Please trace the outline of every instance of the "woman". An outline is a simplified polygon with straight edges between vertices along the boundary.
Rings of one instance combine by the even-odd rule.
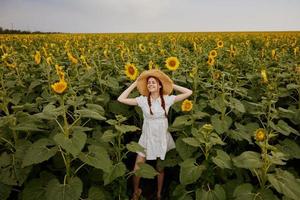
[[[137,80],[128,87],[118,98],[119,102],[129,105],[137,105],[142,108],[144,118],[141,136],[138,143],[145,149],[145,153],[139,152],[136,158],[134,169],[134,171],[139,168],[138,163],[145,163],[146,160],[155,160],[159,158],[163,160],[165,159],[166,152],[176,147],[174,141],[168,130],[168,119],[167,117],[170,106],[175,103],[189,97],[192,93],[192,91],[186,88],[173,84],[173,81],[163,72],[157,69],[145,71],[137,78]],[[159,174],[157,180],[157,199],[161,199],[161,194],[164,177],[164,170],[156,167]],[[134,189],[133,200],[137,200],[143,191],[139,187],[140,177],[134,175],[133,181]],[[137,88],[141,95],[141,96],[134,98],[128,98],[129,95],[136,86]],[[170,95],[173,89],[182,93],[178,95]]]

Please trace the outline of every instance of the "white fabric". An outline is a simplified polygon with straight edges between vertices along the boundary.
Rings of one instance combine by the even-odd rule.
[[[168,127],[168,120],[165,116],[165,113],[161,105],[161,101],[160,97],[154,100],[151,97],[151,107],[153,115],[150,114],[150,110],[146,96],[140,96],[136,98],[138,105],[142,109],[144,120],[143,122],[142,133],[138,143],[145,148],[146,156],[141,152],[138,152],[138,154],[144,157],[148,160],[156,160],[159,156],[161,160],[165,159],[166,152],[171,149],[175,148],[175,144],[171,134],[167,131]],[[168,113],[170,106],[174,103],[175,95],[164,95],[163,97],[165,101],[165,108],[167,113]]]

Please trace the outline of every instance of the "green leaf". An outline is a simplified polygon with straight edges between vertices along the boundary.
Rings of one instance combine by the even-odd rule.
[[[102,115],[105,115],[105,111],[103,107],[97,104],[88,104],[90,103],[86,104],[87,108],[90,110],[96,111],[98,113]]]
[[[290,133],[294,133],[295,135],[300,136],[299,132],[288,125],[285,121],[281,120],[279,120],[277,125],[275,125],[272,121],[270,124],[272,128],[281,133],[284,135],[288,136]]]
[[[80,153],[86,142],[87,137],[85,133],[83,132],[73,132],[71,136],[73,137],[69,138],[62,133],[59,133],[55,135],[53,139],[54,139],[55,142],[68,152],[72,154],[75,158]]]
[[[15,147],[16,151],[13,153],[8,154],[7,152],[3,152],[0,157],[0,178],[1,182],[7,185],[16,185],[21,186],[27,178],[30,172],[31,172],[32,166],[27,166],[29,167],[22,168],[22,163],[24,155],[28,148],[29,148],[31,144],[29,141],[20,139],[16,142]]]
[[[204,191],[206,190],[200,189],[200,188],[196,190],[196,200],[226,200],[226,195],[225,191],[222,186],[216,184],[214,190]]]
[[[194,147],[189,145],[184,142],[183,143],[183,138],[181,137],[176,140],[176,150],[179,154],[181,158],[185,160],[186,159],[191,157],[195,151],[197,151],[198,148]]]
[[[235,109],[242,113],[245,113],[245,108],[242,102],[235,98],[231,97],[230,98],[230,107]]]
[[[123,125],[115,125],[115,128],[120,132],[123,134],[127,132],[134,132],[138,130],[139,130],[141,129],[135,126],[129,125],[125,125],[121,124]]]
[[[173,197],[175,197],[171,199],[182,200],[191,200],[193,199],[189,193],[190,192],[186,191],[185,186],[181,184],[178,184],[172,194]]]
[[[12,186],[7,185],[0,182],[0,199],[2,200],[6,200],[9,196],[11,192]]]
[[[281,193],[290,198],[295,200],[299,199],[300,195],[300,189],[299,191],[300,185],[300,179],[296,179],[294,176],[294,175],[287,171],[283,170],[277,168],[276,170],[275,168],[275,173],[267,175],[269,181],[272,185],[277,191],[277,192]]]
[[[246,151],[241,154],[241,155],[236,157],[232,159],[235,166],[239,167],[240,168],[253,169],[262,167],[263,164],[261,158],[260,159],[260,154],[255,152],[250,151]]]
[[[135,174],[138,176],[145,178],[152,179],[157,175],[158,175],[158,173],[151,165],[144,163],[140,163],[139,164],[138,163],[139,169],[135,171]]]
[[[294,141],[287,138],[282,141],[278,141],[280,142],[280,146],[279,144],[276,145],[276,149],[277,148],[282,152],[288,155],[293,158],[300,159],[300,146]]]
[[[215,130],[220,134],[224,133],[224,132],[228,131],[232,123],[232,119],[228,116],[224,116],[224,119],[222,119],[222,115],[220,114],[216,114],[212,116],[211,119],[212,124]]]
[[[101,140],[104,142],[111,142],[113,138],[117,137],[118,135],[118,134],[113,132],[113,130],[106,130],[101,137]]]
[[[83,118],[89,118],[97,120],[105,120],[107,119],[103,116],[102,115],[101,113],[97,112],[97,110],[86,109],[84,108],[80,110],[77,110],[74,112],[80,114],[80,117]]]
[[[190,115],[184,115],[176,117],[172,125],[172,127],[177,128],[182,128],[186,126],[190,126],[193,122],[193,120],[192,120]]]
[[[274,194],[272,190],[270,189],[260,189],[257,193],[256,195],[260,197],[259,198],[263,199],[264,200],[279,200],[279,198],[275,195]],[[240,199],[243,200],[245,199]]]
[[[200,147],[201,143],[196,139],[192,137],[186,137],[188,138],[183,138],[182,141],[194,147]]]
[[[130,152],[134,152],[138,153],[136,152],[141,152],[145,154],[145,151],[143,147],[137,143],[133,141],[131,142],[130,143],[126,145],[126,147]]]
[[[194,158],[190,158],[185,160],[184,161],[184,162],[180,164],[180,183],[184,185],[190,184],[193,183],[199,179],[202,173],[206,168],[204,165],[197,165],[195,160]]]
[[[52,120],[56,119],[57,117],[63,114],[63,109],[65,108],[61,107],[56,108],[53,104],[55,103],[52,103],[54,102],[50,103],[46,106],[44,107],[43,112],[42,112],[34,115],[37,117],[41,119],[45,119]]]
[[[252,185],[248,183],[243,183],[245,184],[242,184],[236,187],[234,191],[233,196],[234,196],[236,200],[253,200],[253,198],[255,195],[256,194],[252,193],[253,187]]]
[[[230,156],[225,152],[221,150],[216,150],[217,152],[217,156],[212,158],[212,161],[218,166],[223,169],[225,168],[232,169],[232,162]]]
[[[78,157],[79,157],[79,159],[88,164],[98,169],[102,169],[104,171],[109,173],[112,167],[112,164],[107,152],[106,149],[100,146],[93,145],[89,145],[88,147],[89,151],[87,154],[85,154],[81,152]]]
[[[110,200],[112,199],[110,195],[104,188],[96,186],[93,186],[89,189],[88,194],[88,199],[86,200]]]
[[[224,100],[220,94],[219,96],[218,96],[214,99],[209,101],[210,106],[221,113],[223,113],[224,112],[226,108],[226,104]]]
[[[22,199],[25,200],[37,200],[46,199],[46,188],[43,184],[43,181],[40,179],[32,179],[26,184],[24,189],[22,193]]]
[[[55,155],[58,150],[58,148],[54,143],[53,141],[47,138],[42,138],[33,143],[25,153],[24,159],[23,160],[22,167],[25,167],[34,164],[40,163],[50,158]]]
[[[65,184],[60,184],[60,182],[56,179],[54,179],[50,180],[47,186],[46,191],[46,196],[47,200],[76,200],[80,199],[81,194],[83,189],[83,185],[81,180],[77,177],[73,177],[72,179],[71,177],[69,183]]]
[[[104,183],[104,185],[106,185],[112,182],[117,178],[123,176],[126,172],[126,165],[125,167],[124,163],[120,162],[115,165],[113,165],[109,172],[105,172],[103,175]]]
[[[46,131],[37,127],[37,124],[33,123],[20,123],[15,126],[10,128],[13,130],[18,131],[30,131],[28,132],[33,131]]]
[[[212,145],[217,145],[215,144],[224,145],[227,143],[224,143],[220,137],[214,132],[210,134],[209,137],[209,143]]]

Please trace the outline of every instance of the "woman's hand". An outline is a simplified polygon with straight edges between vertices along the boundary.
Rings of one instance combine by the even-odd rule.
[[[129,95],[134,89],[137,85],[137,81],[139,77],[124,91],[123,92],[118,98],[117,100],[122,103],[129,105],[137,105],[137,102],[135,98],[128,98]]]
[[[181,92],[181,94],[177,95],[176,94],[175,101],[176,102],[177,102],[185,99],[192,95],[193,91],[187,88],[173,84],[174,91],[175,90]]]

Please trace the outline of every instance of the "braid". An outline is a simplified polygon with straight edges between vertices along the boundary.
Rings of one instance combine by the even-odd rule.
[[[149,93],[147,98],[150,111],[150,114],[153,115],[153,113],[151,107],[150,93]]]
[[[162,87],[160,91],[161,105],[163,109],[164,109],[166,118],[168,117],[165,109],[165,103],[162,92]]]

